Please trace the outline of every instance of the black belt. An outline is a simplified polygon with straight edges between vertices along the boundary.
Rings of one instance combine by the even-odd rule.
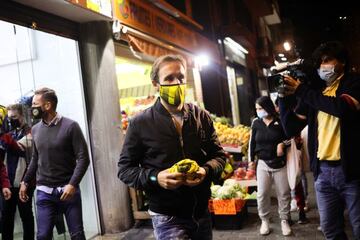
[[[321,166],[335,167],[340,166],[341,166],[341,160],[319,160]]]

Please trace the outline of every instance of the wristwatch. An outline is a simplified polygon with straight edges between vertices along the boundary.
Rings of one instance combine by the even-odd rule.
[[[150,179],[152,182],[157,183],[157,179],[156,175],[152,175],[151,174]]]

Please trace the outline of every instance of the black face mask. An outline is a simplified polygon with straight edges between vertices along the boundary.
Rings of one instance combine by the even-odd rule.
[[[44,113],[44,112],[41,107],[42,106],[37,106],[39,107],[32,107],[31,110],[32,115],[33,119],[41,119],[43,117]]]
[[[19,119],[13,119],[9,118],[8,122],[9,120],[10,129],[12,129],[12,130],[20,127],[20,123]]]

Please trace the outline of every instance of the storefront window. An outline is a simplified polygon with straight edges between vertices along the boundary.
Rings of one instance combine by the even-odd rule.
[[[54,89],[57,93],[59,101],[57,111],[63,116],[68,117],[78,122],[82,129],[87,141],[89,142],[89,138],[84,96],[78,50],[78,43],[74,40],[47,33],[34,30],[2,21],[0,21],[0,35],[2,39],[2,43],[0,46],[0,81],[1,87],[0,104],[6,106],[10,104],[18,102],[24,97],[32,95],[35,89],[42,87],[48,87]],[[91,164],[80,185],[82,197],[84,226],[87,238],[91,238],[99,233],[99,220],[92,164]],[[22,230],[21,221],[17,212],[16,218],[15,235],[18,239],[22,239]],[[58,235],[54,229],[54,239],[57,235],[61,239],[70,239],[67,234]],[[36,214],[35,204],[33,204],[35,213]]]
[[[116,70],[119,90],[121,111],[130,117],[145,109],[153,104],[155,100],[155,96],[156,92],[152,84],[150,79],[151,63],[140,61],[133,59],[126,58],[120,57],[116,57]]]

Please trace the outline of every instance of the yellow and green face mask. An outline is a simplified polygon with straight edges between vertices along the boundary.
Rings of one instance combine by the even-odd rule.
[[[160,97],[166,102],[170,105],[177,106],[181,105],[180,104],[184,103],[185,99],[185,92],[186,84],[178,84],[174,85],[160,85]]]

